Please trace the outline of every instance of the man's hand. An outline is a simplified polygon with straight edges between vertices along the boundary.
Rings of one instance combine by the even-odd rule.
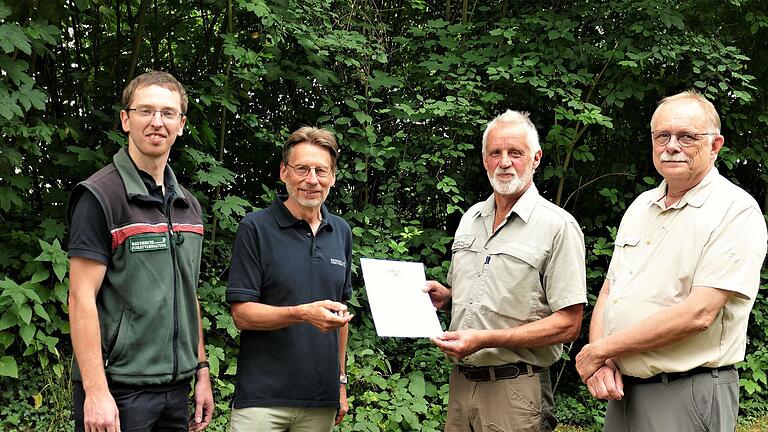
[[[86,393],[84,405],[84,424],[86,432],[120,432],[120,422],[118,409],[112,396],[107,389],[102,390],[94,390]]]
[[[624,395],[622,374],[615,365],[613,361],[609,359],[604,366],[603,366],[589,378],[587,379],[586,383],[592,396],[599,399],[616,400],[621,400]]]
[[[195,409],[193,416],[190,420],[188,430],[191,431],[201,431],[205,429],[211,421],[214,410],[214,404],[210,380],[210,372],[207,367],[197,370],[196,375],[196,382],[194,391]]]
[[[323,300],[307,304],[297,306],[297,311],[302,321],[307,322],[311,324],[322,332],[327,332],[342,327],[348,323],[355,316],[348,312],[347,306],[341,303],[328,300]]]
[[[586,383],[588,378],[589,378],[602,367],[603,367],[608,359],[599,348],[600,340],[598,340],[590,344],[585,345],[576,357],[576,367],[582,381]]]
[[[438,337],[430,338],[433,343],[443,352],[447,355],[457,360],[460,360],[470,355],[483,348],[482,331],[478,330],[460,330],[458,331],[452,331],[444,332],[442,336]]]
[[[346,385],[341,384],[340,389],[340,407],[335,420],[335,425],[339,425],[343,420],[344,416],[348,413],[349,409],[346,391]]]
[[[448,301],[451,297],[451,291],[437,281],[431,280],[427,281],[423,291],[428,293],[432,302],[433,306],[438,309],[443,309],[446,305]]]

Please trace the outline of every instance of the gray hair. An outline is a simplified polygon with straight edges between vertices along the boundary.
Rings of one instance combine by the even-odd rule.
[[[653,129],[653,125],[659,111],[664,105],[668,103],[686,100],[698,102],[705,112],[709,126],[713,128],[712,132],[720,134],[721,122],[718,112],[712,103],[699,93],[693,90],[689,90],[670,96],[666,97],[660,101],[651,119],[651,129]]]
[[[518,111],[508,110],[489,122],[483,134],[482,143],[482,155],[485,156],[486,152],[487,138],[490,130],[495,127],[501,125],[522,126],[526,132],[527,137],[526,141],[533,156],[537,152],[541,150],[538,134],[535,126],[529,118],[529,113]]]

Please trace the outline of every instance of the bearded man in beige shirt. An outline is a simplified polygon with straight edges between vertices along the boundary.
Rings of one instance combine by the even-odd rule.
[[[540,196],[533,182],[533,176],[542,156],[536,129],[526,113],[509,110],[488,123],[483,138],[482,157],[494,193],[487,199],[472,206],[464,215],[456,232],[447,282],[451,288],[430,280],[426,288],[435,307],[452,309],[450,330],[431,341],[456,362],[449,380],[449,398],[445,432],[489,431],[550,432],[556,427],[549,369],[561,356],[563,343],[579,336],[586,295],[584,239],[579,225],[569,213]]]
[[[761,267],[766,253],[766,223],[755,200],[743,190],[721,176],[713,165],[725,140],[720,133],[720,119],[713,105],[698,93],[686,92],[663,99],[651,119],[652,154],[655,167],[664,179],[659,187],[641,194],[626,211],[616,236],[614,253],[591,320],[590,341],[576,357],[577,370],[594,397],[609,400],[604,431],[734,431],[738,412],[738,374],[733,365],[744,359],[748,318],[759,288]]]

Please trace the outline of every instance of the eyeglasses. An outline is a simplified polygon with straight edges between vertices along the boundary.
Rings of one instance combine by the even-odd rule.
[[[142,107],[138,108],[130,108],[126,109],[126,112],[134,111],[139,118],[146,119],[153,117],[156,113],[160,113],[163,120],[167,122],[178,122],[184,114],[170,109],[163,109],[159,110],[155,109],[151,109],[146,107]]]
[[[299,165],[293,166],[284,161],[287,166],[291,167],[296,174],[300,177],[305,177],[309,174],[311,170],[315,170],[315,175],[319,178],[326,178],[330,175],[332,171],[330,167],[323,166],[315,167],[311,167],[304,165]]]
[[[687,132],[671,133],[667,131],[652,131],[652,139],[654,144],[658,146],[667,146],[671,140],[672,136],[676,137],[678,143],[683,147],[690,147],[694,145],[705,136],[712,135],[718,135],[715,133],[701,133]]]

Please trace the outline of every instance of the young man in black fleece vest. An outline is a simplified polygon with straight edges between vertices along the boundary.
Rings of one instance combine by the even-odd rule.
[[[70,199],[68,214],[70,221],[70,279],[69,312],[75,360],[73,368],[73,391],[75,430],[89,432],[172,431],[202,430],[209,424],[213,411],[213,401],[196,292],[203,236],[200,205],[190,192],[180,186],[167,162],[171,147],[182,133],[186,120],[187,96],[181,84],[171,74],[151,71],[136,78],[123,91],[122,129],[128,133],[128,146],[117,153],[110,164],[76,186]],[[193,420],[189,420],[188,397],[193,376],[195,380],[195,410]]]

